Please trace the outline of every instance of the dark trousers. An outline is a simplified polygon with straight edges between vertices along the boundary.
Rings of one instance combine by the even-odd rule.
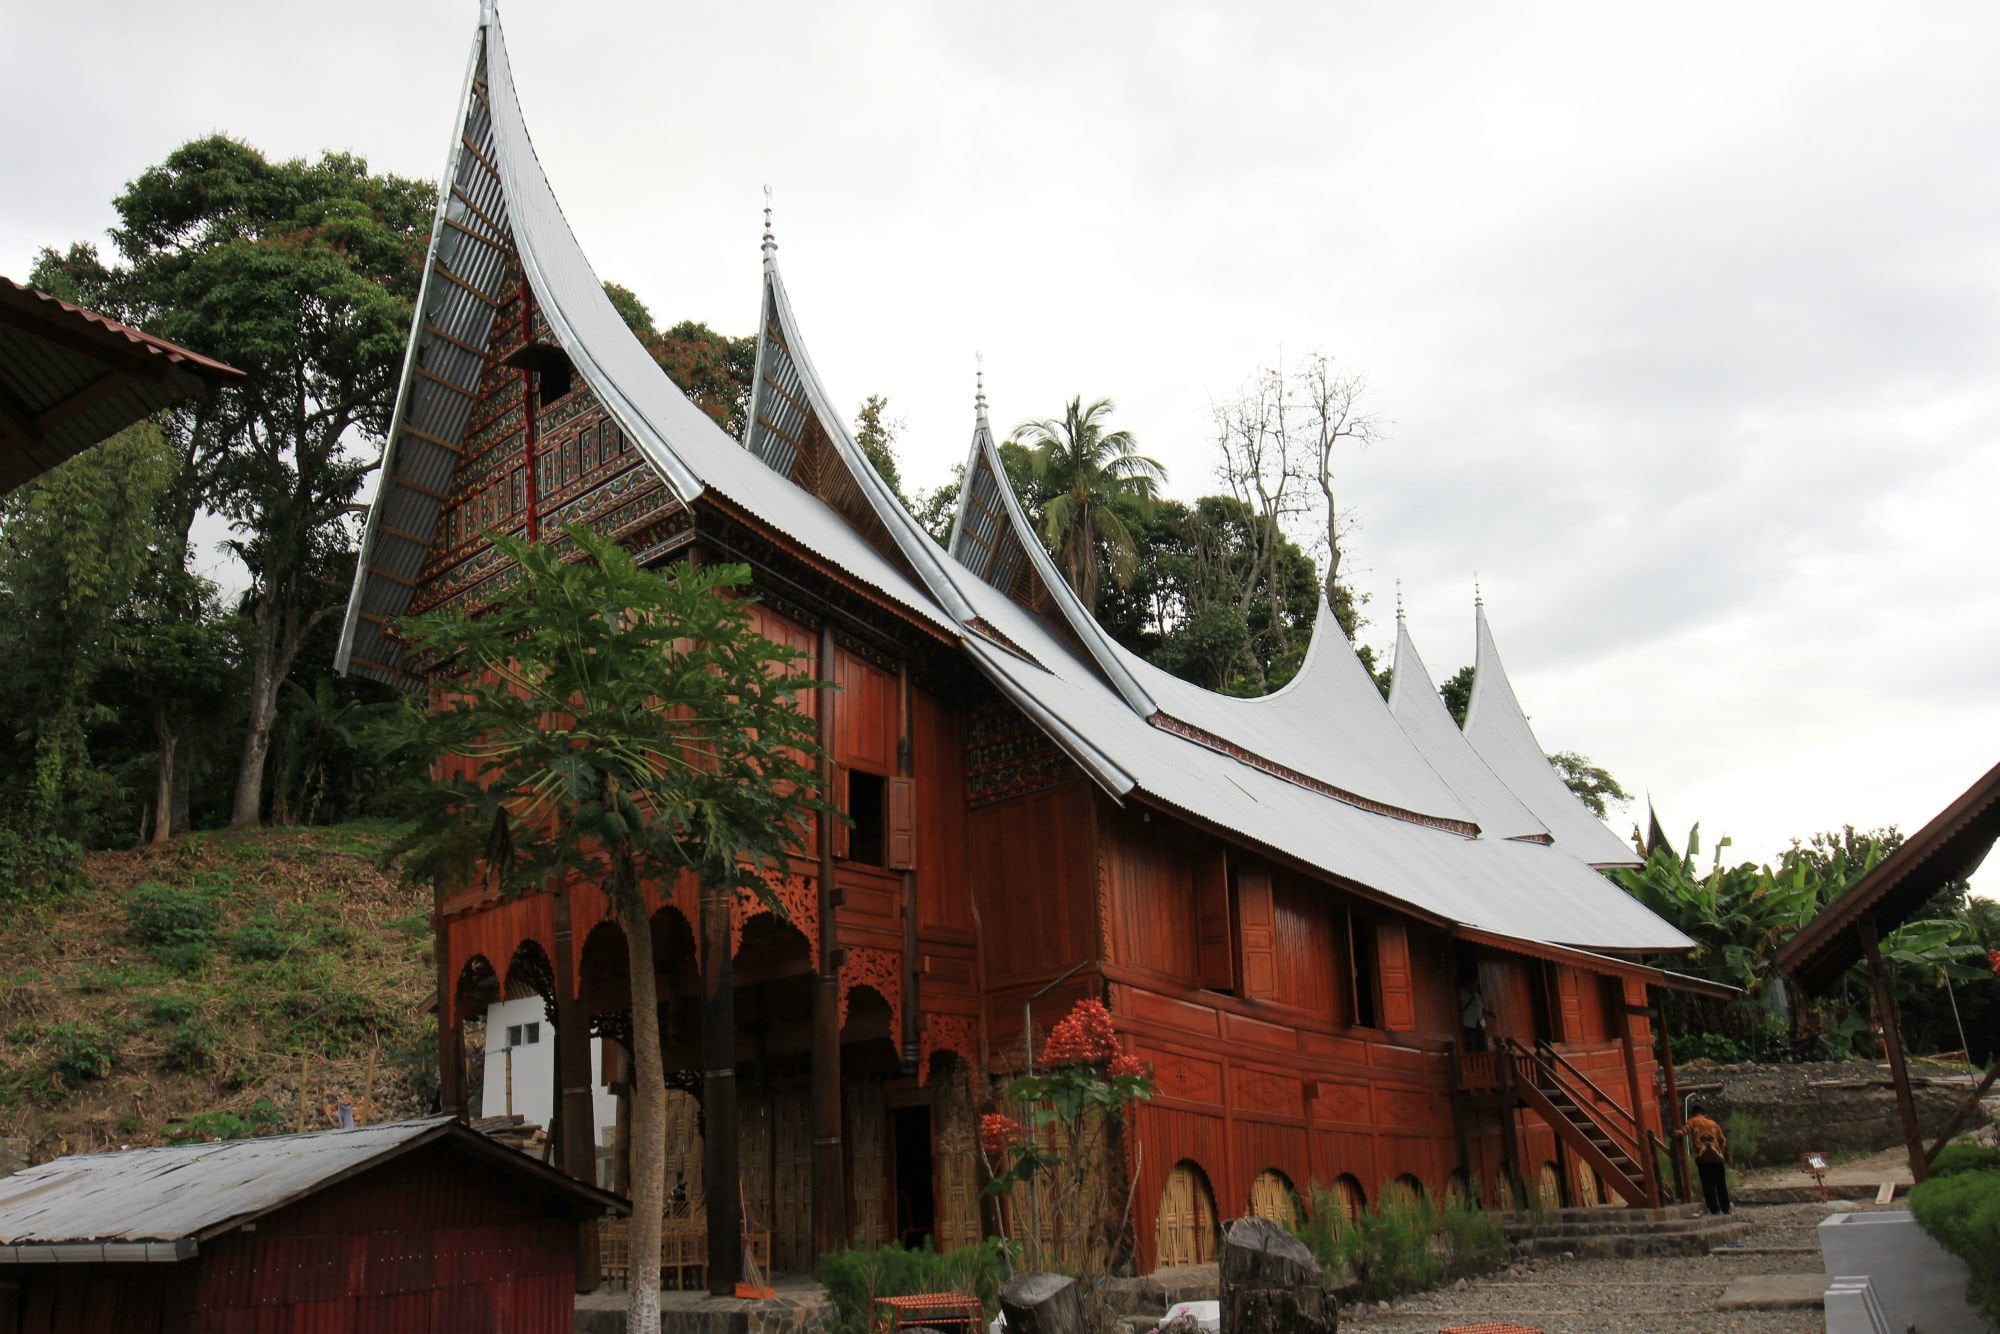
[[[1697,1166],[1707,1211],[1711,1214],[1726,1214],[1731,1212],[1726,1176],[1726,1164],[1720,1163],[1698,1162]]]

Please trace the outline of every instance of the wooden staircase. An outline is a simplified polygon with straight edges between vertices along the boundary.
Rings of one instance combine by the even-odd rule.
[[[1531,1048],[1510,1037],[1502,1040],[1497,1056],[1511,1067],[1504,1082],[1596,1175],[1601,1185],[1633,1207],[1659,1208],[1663,1201],[1651,1151],[1655,1136],[1636,1117],[1544,1041]]]

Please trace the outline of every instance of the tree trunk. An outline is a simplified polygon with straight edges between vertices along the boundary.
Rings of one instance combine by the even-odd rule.
[[[633,1048],[631,1110],[630,1186],[632,1206],[629,1293],[627,1334],[659,1334],[659,1287],[664,1187],[665,1088],[650,921],[636,884],[615,888],[618,912],[627,942]]]
[[[249,708],[230,823],[230,828],[255,828],[260,822],[263,781],[269,751],[279,677],[276,671],[274,635],[261,608],[255,617],[257,642],[254,651],[249,697]]]
[[[171,841],[174,819],[173,799],[175,758],[179,737],[169,724],[167,705],[163,698],[156,697],[154,704],[154,725],[159,744],[154,820],[150,846],[162,847]]]
[[[1032,1272],[1015,1276],[1003,1286],[1000,1295],[1001,1308],[1010,1334],[1086,1334],[1087,1328],[1081,1290],[1076,1280],[1059,1274]]]

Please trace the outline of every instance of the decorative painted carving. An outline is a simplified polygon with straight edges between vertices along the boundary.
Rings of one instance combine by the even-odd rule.
[[[944,1053],[956,1054],[973,1090],[978,1088],[976,1020],[968,1015],[933,1013],[926,1017],[920,1039],[918,1074],[920,1088],[927,1084],[931,1075],[933,1058]]]
[[[882,996],[891,1011],[891,1035],[901,1033],[902,983],[902,966],[900,952],[867,947],[845,948],[839,983],[840,996],[839,1013],[841,1025],[845,1026],[848,1018],[851,989],[865,984]]]

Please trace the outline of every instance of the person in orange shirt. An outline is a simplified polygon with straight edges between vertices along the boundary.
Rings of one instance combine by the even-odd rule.
[[[1711,1214],[1730,1214],[1731,1208],[1726,1177],[1728,1144],[1726,1134],[1721,1125],[1707,1115],[1700,1104],[1692,1106],[1686,1130],[1699,1174],[1707,1210]]]

